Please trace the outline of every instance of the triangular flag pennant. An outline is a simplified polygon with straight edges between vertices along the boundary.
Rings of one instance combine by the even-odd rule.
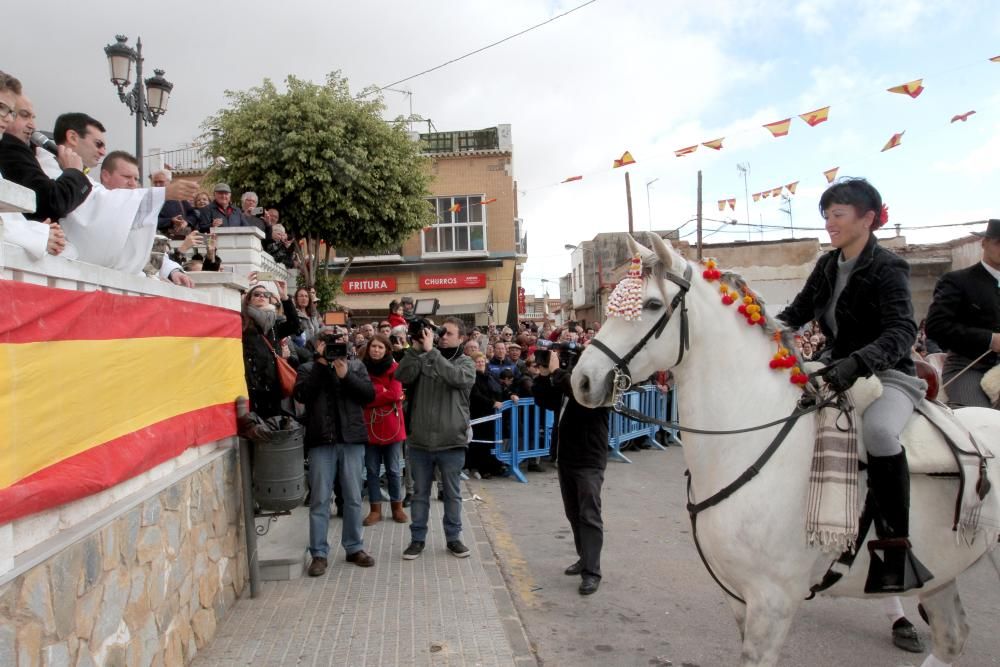
[[[889,92],[908,95],[912,98],[916,98],[923,92],[922,79],[918,79],[896,86],[892,87],[886,90]]]
[[[799,181],[798,181],[785,185],[785,187],[789,193],[793,195],[795,194]]]
[[[815,126],[828,120],[829,115],[830,105],[829,106],[799,115],[800,118],[810,126]]]
[[[488,199],[482,200],[479,205],[487,205],[493,203],[498,200],[495,198],[490,198]]]
[[[958,121],[966,122],[970,116],[976,113],[976,110],[971,110],[963,114],[958,114],[952,117],[950,122],[954,123]]]
[[[758,192],[758,193],[753,194],[752,197],[754,202],[758,202],[759,201],[761,197],[761,193]]]
[[[883,147],[880,152],[884,152],[901,144],[901,138],[906,131],[894,134]]]
[[[777,197],[781,195],[783,187],[777,187],[779,188],[774,188],[771,193],[772,197]]]
[[[459,213],[462,209],[462,205],[458,203],[454,203],[448,210],[453,213]]]
[[[613,168],[618,168],[632,164],[636,162],[629,151],[625,151],[619,159],[614,160],[613,164]]]
[[[832,183],[836,178],[839,170],[839,166],[825,171],[823,173],[828,183]]]
[[[581,175],[577,175],[579,176],[572,176],[567,178],[562,181],[562,183],[566,183],[576,181],[582,180],[583,176]]]
[[[779,137],[786,136],[789,132],[791,122],[791,118],[786,118],[786,119],[767,124],[763,126],[765,129],[769,130],[774,137]]]
[[[723,147],[723,143],[724,137],[716,139],[707,142],[703,142],[702,145],[706,147],[711,148],[715,150],[719,150]]]
[[[770,196],[771,192],[770,190],[766,190],[761,193],[761,195],[763,198],[767,198]]]
[[[733,198],[728,200],[728,204],[731,210],[735,210],[735,207],[736,199]]]
[[[1000,55],[996,56],[995,56],[989,59],[992,62],[996,63],[1000,63]]]
[[[698,147],[698,144],[684,148],[675,150],[675,157],[681,157],[690,154],[696,151]]]
[[[722,200],[718,200],[718,210],[722,212],[725,208],[726,204],[726,200],[724,199]]]

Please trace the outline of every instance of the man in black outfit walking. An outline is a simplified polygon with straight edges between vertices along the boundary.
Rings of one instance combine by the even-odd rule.
[[[559,461],[558,474],[565,513],[572,529],[578,560],[564,571],[568,575],[581,575],[580,595],[590,595],[597,591],[601,580],[600,556],[603,543],[603,525],[601,513],[601,493],[607,461],[609,408],[590,409],[580,405],[574,398],[570,381],[571,369],[560,368],[558,350],[551,350],[549,364],[540,367],[540,373],[533,386],[533,394],[539,405],[554,412],[557,417],[557,433],[553,433],[553,441],[558,440]]]

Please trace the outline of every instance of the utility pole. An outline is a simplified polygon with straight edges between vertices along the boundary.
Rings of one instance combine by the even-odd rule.
[[[702,216],[703,212],[702,201],[702,171],[699,169],[697,176],[697,260],[701,262],[703,253],[702,244],[702,224],[703,220]]]
[[[745,198],[746,218],[748,230],[748,242],[750,239],[750,211],[749,207],[750,199],[748,189],[748,175],[750,168],[748,161],[743,163],[738,163],[737,168],[743,177],[745,189]]]
[[[625,171],[625,180],[628,216],[628,231],[631,235],[633,232],[633,213],[631,193],[629,172]]]

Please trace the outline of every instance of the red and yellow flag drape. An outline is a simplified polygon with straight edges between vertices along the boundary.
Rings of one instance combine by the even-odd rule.
[[[107,489],[181,454],[186,449],[236,434],[234,398],[246,394],[239,314],[230,310],[166,298],[116,295],[99,292],[81,292],[0,280],[0,301],[5,305],[0,318],[0,524]]]

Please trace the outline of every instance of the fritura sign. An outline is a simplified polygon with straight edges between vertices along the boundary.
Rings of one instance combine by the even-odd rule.
[[[419,276],[419,290],[425,290],[476,288],[486,287],[486,273],[461,273],[459,274],[423,275]]]
[[[381,278],[375,277],[373,278],[353,278],[345,280],[343,284],[343,290],[345,294],[366,293],[395,292],[397,288],[396,277],[391,277]]]

